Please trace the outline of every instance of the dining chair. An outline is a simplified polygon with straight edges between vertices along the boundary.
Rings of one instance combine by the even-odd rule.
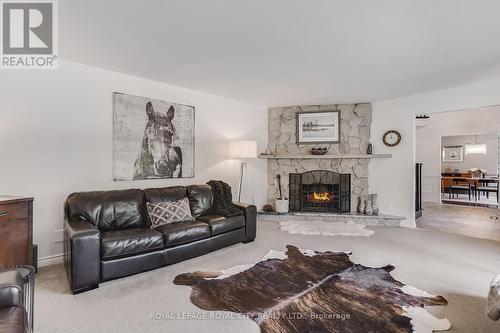
[[[485,178],[478,181],[479,187],[478,185],[475,192],[477,199],[481,200],[481,193],[485,194],[488,199],[489,199],[489,193],[495,193],[497,202],[498,202],[498,195],[499,191],[498,186],[498,180],[496,179]]]
[[[455,197],[455,195],[458,197],[460,191],[464,191],[468,193],[468,200],[471,201],[471,195],[474,194],[474,198],[476,197],[475,192],[475,186],[474,186],[469,182],[463,178],[453,178],[451,183],[456,183],[449,186],[449,199],[451,199]]]

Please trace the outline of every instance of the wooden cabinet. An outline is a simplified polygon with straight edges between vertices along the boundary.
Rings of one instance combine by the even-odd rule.
[[[33,210],[33,198],[28,197],[0,196],[0,268],[16,265],[33,265],[33,226],[32,222]]]

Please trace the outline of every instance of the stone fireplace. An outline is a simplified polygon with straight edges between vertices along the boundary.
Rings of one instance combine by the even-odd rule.
[[[315,170],[302,173],[289,173],[289,189],[290,211],[294,212],[317,212],[346,213],[350,212],[351,188],[351,183],[350,174],[341,174],[326,170]]]
[[[359,104],[319,105],[281,107],[270,108],[268,112],[268,146],[272,154],[287,156],[278,158],[268,159],[267,201],[272,204],[279,195],[276,176],[281,175],[283,193],[292,199],[289,183],[292,179],[291,174],[300,174],[311,171],[324,170],[339,174],[348,174],[350,179],[349,184],[350,200],[342,201],[343,205],[350,205],[349,209],[343,206],[340,212],[355,211],[359,196],[368,194],[368,167],[369,159],[355,157],[365,155],[370,138],[371,115],[371,106],[368,102]],[[340,143],[334,144],[304,144],[298,145],[296,139],[296,124],[297,112],[310,112],[327,111],[340,110],[341,121],[340,136]],[[321,158],[310,158],[310,150],[314,147],[325,147],[329,149],[327,154]],[[311,205],[306,207],[306,211],[311,211],[318,206]],[[325,200],[326,194],[319,193],[320,200]],[[325,204],[331,206],[337,202],[334,197],[332,202]],[[299,209],[291,204],[291,209],[300,211],[303,207]]]

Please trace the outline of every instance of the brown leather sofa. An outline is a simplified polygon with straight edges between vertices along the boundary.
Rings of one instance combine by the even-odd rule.
[[[193,185],[188,187],[180,186],[158,188],[72,193],[65,202],[65,263],[71,289],[74,294],[99,287],[99,283],[168,265],[190,258],[208,253],[239,242],[252,242],[256,235],[256,220],[257,214],[255,206],[235,203],[242,211],[242,215],[228,218],[213,213],[213,194],[209,185]],[[155,203],[178,200],[189,197],[191,211],[196,221],[177,222],[151,229],[145,202]]]

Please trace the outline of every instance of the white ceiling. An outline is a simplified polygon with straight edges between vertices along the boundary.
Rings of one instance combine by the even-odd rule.
[[[500,64],[500,0],[486,0],[196,0],[60,0],[61,56],[65,59],[262,105],[272,106],[317,103],[334,103],[372,101],[454,86],[464,82]]]

